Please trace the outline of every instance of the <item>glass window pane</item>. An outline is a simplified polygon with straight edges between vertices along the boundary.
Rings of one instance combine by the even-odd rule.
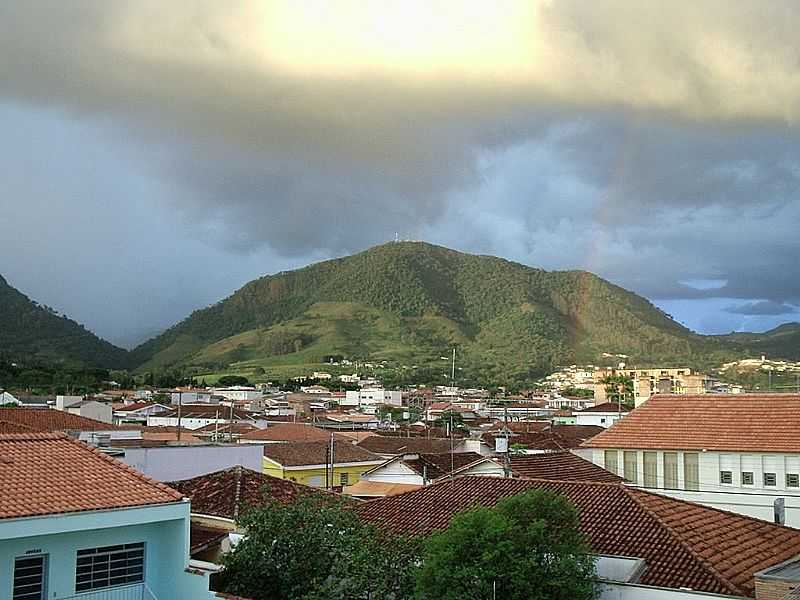
[[[656,452],[643,452],[644,480],[644,486],[650,488],[655,488],[658,486],[657,475],[658,456]]]
[[[696,453],[684,453],[684,489],[692,491],[696,491],[699,490],[699,455]]]
[[[667,489],[678,489],[678,454],[675,452],[665,452],[663,455],[664,477],[664,487]]]
[[[637,451],[624,451],[623,455],[624,467],[624,478],[628,481],[634,484],[638,484],[638,476]]]

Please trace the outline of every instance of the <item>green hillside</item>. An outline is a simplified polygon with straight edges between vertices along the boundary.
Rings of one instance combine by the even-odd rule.
[[[373,362],[385,361],[395,368],[441,368],[442,360],[455,345],[464,378],[492,382],[531,380],[559,364],[600,361],[602,353],[630,355],[629,362],[641,365],[655,363],[710,365],[727,358],[731,346],[696,334],[678,324],[645,299],[584,271],[548,272],[494,257],[471,255],[428,244],[405,242],[379,246],[358,254],[254,280],[220,303],[199,311],[132,352],[132,359],[142,370],[178,365],[191,365],[213,372],[265,368],[270,375],[303,375],[333,354]]]
[[[733,333],[713,337],[723,343],[740,349],[749,354],[758,355],[763,354],[771,358],[779,357],[796,360],[800,359],[800,323],[785,323],[773,329],[763,333]]]
[[[85,366],[122,367],[127,364],[127,352],[99,338],[76,322],[55,313],[52,309],[38,304],[11,286],[4,278],[0,275],[0,350],[5,355],[15,360],[30,358],[72,366]]]

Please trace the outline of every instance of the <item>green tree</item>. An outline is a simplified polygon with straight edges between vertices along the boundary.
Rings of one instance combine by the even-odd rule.
[[[390,537],[365,523],[339,499],[309,494],[287,505],[268,500],[264,506],[245,512],[238,523],[248,533],[234,550],[223,558],[224,567],[217,585],[221,591],[258,600],[362,600],[366,599],[409,600],[413,597],[416,571],[419,558],[417,544],[402,537]]]
[[[533,490],[501,501],[493,508],[477,507],[455,516],[447,529],[429,538],[425,545],[422,567],[419,572],[417,591],[419,600],[489,600],[496,597],[506,600],[588,600],[596,597],[594,581],[595,565],[589,546],[579,529],[577,512],[574,506],[562,496],[545,490]]]
[[[250,383],[247,377],[235,375],[226,375],[219,378],[217,382],[219,386],[246,386],[250,384]]]
[[[634,392],[633,379],[624,375],[610,375],[601,380],[605,387],[607,401],[616,403],[620,402],[624,405],[628,405],[633,404]]]

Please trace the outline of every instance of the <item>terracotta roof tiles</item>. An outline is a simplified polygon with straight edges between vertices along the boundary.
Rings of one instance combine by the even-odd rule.
[[[6,408],[0,408],[0,420],[26,426],[40,432],[95,431],[109,431],[122,429],[118,426],[47,407],[47,408]]]
[[[59,433],[25,433],[0,436],[0,519],[128,507],[175,502],[182,500],[181,494],[160,483],[153,481],[130,467],[80,442]]]
[[[286,504],[303,495],[326,495],[330,493],[287,480],[274,477],[240,466],[230,468],[185,480],[169,483],[172,487],[191,499],[193,513],[235,519],[245,508],[262,504],[267,499]]]
[[[243,440],[260,441],[329,441],[331,437],[330,433],[326,431],[308,424],[298,423],[282,423],[262,429],[249,432],[242,436]]]
[[[704,394],[700,395],[655,395],[611,427],[583,444],[584,447],[605,448],[714,450],[750,452],[800,452],[800,440],[797,435],[800,425],[800,394],[749,394],[727,395]]]
[[[329,442],[284,442],[282,443],[272,443],[264,445],[264,456],[285,467],[312,465],[325,465]],[[335,464],[372,462],[376,464],[383,462],[384,458],[348,442],[336,441],[334,446]]]
[[[451,447],[451,440],[447,438],[395,437],[376,435],[367,438],[358,443],[359,447],[378,454],[393,455],[399,455],[405,453],[445,453],[450,451]]]
[[[578,508],[581,527],[595,553],[643,558],[647,566],[640,580],[641,584],[671,588],[683,587],[720,594],[752,596],[754,592],[753,574],[800,554],[800,531],[763,521],[673,499],[620,484],[470,477],[464,477],[451,482],[438,483],[419,490],[371,501],[358,507],[359,514],[368,521],[394,532],[415,535],[425,535],[446,527],[453,515],[476,505],[493,506],[501,499],[532,489],[547,489],[564,495]]]
[[[545,452],[547,453],[511,456],[510,460],[512,472],[517,476],[532,479],[539,479],[569,481],[622,482],[622,478],[570,452]]]

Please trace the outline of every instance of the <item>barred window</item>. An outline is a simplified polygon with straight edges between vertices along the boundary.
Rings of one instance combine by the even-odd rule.
[[[754,476],[753,472],[746,471],[741,473],[741,477],[742,485],[754,485]]]
[[[733,483],[732,472],[730,471],[720,471],[720,483],[723,484],[731,484]]]
[[[77,551],[76,583],[76,593],[134,583],[144,582],[144,542],[135,543],[80,550]]]
[[[800,487],[800,475],[795,473],[786,473],[786,487]]]
[[[764,486],[769,487],[776,486],[777,482],[777,478],[775,473],[764,473],[763,476]]]

